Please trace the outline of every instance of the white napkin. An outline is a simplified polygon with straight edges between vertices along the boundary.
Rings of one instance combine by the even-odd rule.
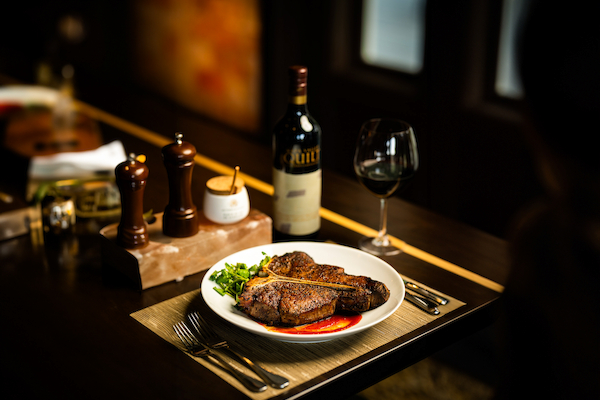
[[[8,85],[0,87],[0,103],[16,103],[24,106],[33,105],[44,105],[48,107],[53,107],[59,97],[59,91],[55,89],[42,86],[18,85]]]
[[[97,172],[108,171],[113,172],[117,165],[127,159],[125,150],[121,142],[117,140],[90,151],[57,153],[53,155],[33,157],[30,162],[28,174],[30,179],[47,180],[67,179],[93,177]]]

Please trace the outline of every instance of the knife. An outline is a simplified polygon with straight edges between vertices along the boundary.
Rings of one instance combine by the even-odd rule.
[[[445,298],[419,286],[412,282],[404,281],[406,288],[407,288],[415,292],[420,294],[433,301],[440,305],[445,305],[450,301]]]
[[[432,303],[426,299],[419,296],[414,295],[407,292],[405,292],[405,299],[426,312],[433,315],[438,315],[440,312],[438,308]]]

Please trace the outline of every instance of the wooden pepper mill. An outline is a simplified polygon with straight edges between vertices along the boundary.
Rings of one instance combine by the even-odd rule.
[[[195,166],[194,158],[196,154],[196,149],[191,143],[183,141],[183,134],[178,131],[175,135],[175,142],[163,147],[162,151],[163,161],[168,174],[169,194],[169,202],[165,209],[163,216],[163,233],[168,236],[175,237],[187,237],[195,235],[199,230],[199,222],[197,209],[192,200],[191,189],[193,167]]]
[[[115,169],[116,181],[120,191],[121,197],[121,217],[117,232],[117,244],[122,247],[129,249],[137,249],[145,247],[149,242],[147,234],[146,225],[143,216],[143,197],[149,170],[145,163],[138,161],[135,154],[131,153],[126,161],[119,164]]]

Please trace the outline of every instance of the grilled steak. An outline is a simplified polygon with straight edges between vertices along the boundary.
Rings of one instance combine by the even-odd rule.
[[[365,311],[377,307],[386,302],[389,298],[389,289],[381,282],[373,280],[365,276],[358,276],[346,274],[343,268],[336,266],[315,264],[313,259],[304,252],[294,252],[288,253],[280,257],[274,257],[267,266],[272,271],[276,274],[294,278],[347,285],[356,287],[357,291],[344,293],[343,297],[348,297],[347,302],[348,309],[355,311]],[[352,303],[358,301],[362,301],[362,308]],[[360,300],[359,297],[367,296],[367,299]]]
[[[312,258],[303,252],[292,252],[279,257],[273,257],[270,263],[263,267],[263,271],[268,275],[274,274],[285,277],[353,286],[356,290],[342,291],[326,287],[278,280],[270,276],[264,277],[256,277],[247,282],[241,295],[239,304],[242,310],[251,316],[270,325],[300,325],[316,321],[332,315],[337,311],[351,311],[362,312],[377,307],[389,299],[389,291],[384,284],[363,276],[347,275],[342,267],[316,264]]]
[[[295,283],[268,280],[267,284],[262,282],[266,278],[255,278],[247,282],[240,298],[240,305],[247,314],[270,325],[279,325],[296,326],[323,319],[334,314],[338,298],[338,292],[333,289]]]

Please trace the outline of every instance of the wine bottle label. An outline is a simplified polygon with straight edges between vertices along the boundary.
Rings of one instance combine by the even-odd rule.
[[[322,188],[322,174],[320,169],[312,172],[300,174],[289,174],[274,168],[273,171],[273,185],[275,189],[274,196],[274,226],[277,231],[287,234],[300,236],[311,234],[320,229],[320,218],[319,214]]]
[[[315,146],[308,148],[302,148],[298,145],[296,145],[288,149],[280,155],[280,165],[290,168],[300,168],[316,166],[320,163],[320,146]]]

